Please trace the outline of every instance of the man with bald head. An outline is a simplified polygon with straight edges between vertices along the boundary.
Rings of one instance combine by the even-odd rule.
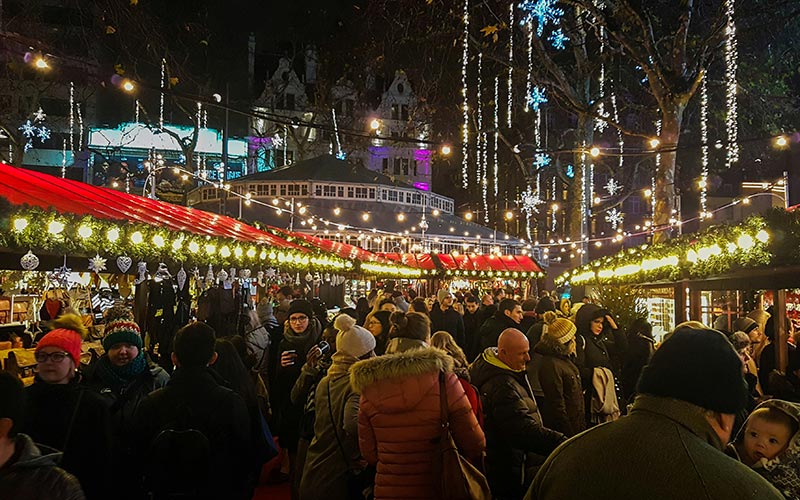
[[[487,477],[495,499],[501,500],[521,498],[537,470],[547,457],[565,438],[563,434],[544,427],[527,378],[526,365],[530,358],[530,346],[527,338],[519,329],[507,328],[499,336],[497,346],[486,348],[473,364],[470,371],[472,383],[478,387],[485,415],[485,431],[487,442]]]

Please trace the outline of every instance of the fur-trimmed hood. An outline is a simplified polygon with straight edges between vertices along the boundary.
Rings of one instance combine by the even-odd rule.
[[[534,347],[534,353],[546,356],[554,356],[568,358],[570,353],[569,342],[564,345],[549,335],[543,334],[539,342]]]

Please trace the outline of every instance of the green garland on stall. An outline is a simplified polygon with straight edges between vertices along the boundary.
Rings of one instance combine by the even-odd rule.
[[[614,255],[601,258],[559,276],[555,284],[569,283],[579,285],[588,283],[609,284],[631,284],[655,282],[672,282],[684,279],[698,279],[725,274],[741,269],[750,269],[773,265],[785,265],[800,264],[800,213],[776,208],[761,216],[752,216],[739,224],[714,226],[698,233],[684,235],[656,245],[647,245],[623,250]]]
[[[274,267],[289,271],[311,270],[318,271],[349,272],[355,270],[353,262],[321,252],[303,252],[293,249],[281,249],[265,245],[241,242],[227,238],[204,236],[186,231],[175,231],[151,225],[121,220],[108,220],[72,214],[61,214],[34,207],[10,205],[6,203],[0,203],[0,246],[25,250],[41,251],[54,254],[75,255],[85,255],[128,256],[135,260],[175,262],[201,266],[212,262],[216,265],[241,267],[256,266]]]

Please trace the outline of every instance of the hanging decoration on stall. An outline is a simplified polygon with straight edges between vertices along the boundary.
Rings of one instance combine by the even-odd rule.
[[[106,270],[106,266],[107,260],[96,253],[95,257],[89,259],[88,269],[96,273],[99,273]]]
[[[20,258],[20,264],[23,269],[27,271],[31,271],[36,269],[39,265],[40,262],[38,257],[29,250],[27,253]]]
[[[469,188],[469,112],[468,87],[469,38],[469,26],[470,22],[469,13],[469,0],[464,0],[463,16],[462,63],[461,71],[462,81],[462,97],[463,101],[462,106],[463,121],[462,126],[462,186],[465,190]]]
[[[148,271],[146,262],[139,262],[137,265],[137,277],[134,282],[135,285],[139,285],[148,279]]]
[[[176,281],[178,285],[178,290],[183,290],[187,280],[187,274],[183,266],[182,265],[176,276]]]
[[[619,226],[621,226],[624,220],[624,214],[615,207],[606,212],[605,220],[610,223],[613,229],[617,230]]]
[[[125,274],[130,268],[132,264],[132,259],[127,256],[119,256],[116,260],[116,264],[121,273]]]
[[[54,269],[54,271],[48,274],[47,278],[49,283],[53,286],[66,289],[70,289],[73,283],[70,278],[72,270],[66,266],[66,255],[64,258],[64,265],[58,268]]]

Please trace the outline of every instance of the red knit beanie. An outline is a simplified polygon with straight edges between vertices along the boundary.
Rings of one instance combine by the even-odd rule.
[[[79,334],[72,330],[61,328],[49,332],[39,341],[36,347],[36,352],[45,347],[59,347],[69,354],[77,367],[80,363],[81,347],[81,338]]]
[[[35,350],[37,352],[45,347],[59,347],[69,354],[77,367],[80,363],[82,336],[86,334],[86,329],[79,316],[72,314],[66,314],[54,321],[53,325],[55,328],[46,334],[38,343]]]

